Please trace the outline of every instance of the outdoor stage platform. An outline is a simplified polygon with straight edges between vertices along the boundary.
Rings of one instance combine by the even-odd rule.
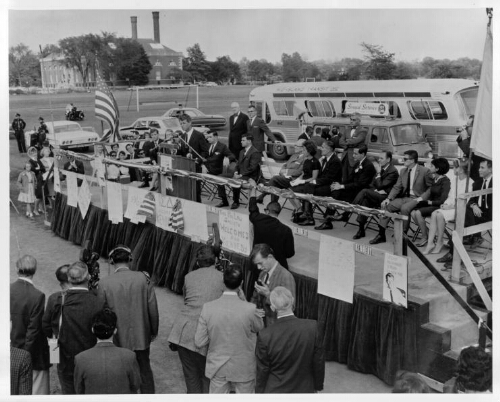
[[[328,235],[350,240],[357,230],[357,225],[335,222],[333,230],[318,232],[311,227],[295,229],[295,256],[288,261],[296,282],[296,313],[298,317],[318,320],[324,333],[324,345],[327,359],[343,363],[353,370],[373,374],[392,386],[397,370],[402,369],[421,373],[439,382],[444,382],[454,375],[454,364],[461,347],[475,343],[479,340],[477,326],[427,268],[410,251],[408,274],[408,309],[382,300],[384,252],[392,253],[391,231],[388,232],[388,242],[373,248],[370,256],[356,252],[354,299],[352,304],[317,294],[319,235]],[[113,224],[109,221],[102,190],[96,186],[91,186],[91,205],[84,221],[78,208],[67,206],[67,195],[57,194],[51,229],[57,235],[76,244],[83,244],[86,239],[92,239],[92,248],[104,257],[116,244],[123,243],[133,249],[132,269],[148,271],[157,285],[181,294],[185,275],[195,267],[194,255],[201,243],[194,242],[188,237],[161,229],[149,222],[134,224],[124,217],[123,223]],[[234,263],[241,265],[246,272],[244,289],[248,299],[253,291],[253,285],[258,275],[247,257],[233,252],[225,251],[225,255]],[[491,251],[480,250],[484,255],[470,257],[483,263],[481,277],[491,276]],[[466,284],[451,284],[466,301],[472,287]],[[279,219],[291,227],[296,227],[290,221],[290,210],[284,209]],[[365,246],[377,233],[368,229],[366,237],[356,242]],[[127,199],[127,186],[123,186],[124,212]],[[209,228],[217,215],[208,213]],[[219,200],[208,201],[204,196],[203,202],[214,206]],[[246,207],[242,205],[236,212],[247,213]],[[429,255],[432,263],[441,255]],[[484,312],[476,311],[482,317],[486,317]],[[355,224],[355,214],[350,220]]]

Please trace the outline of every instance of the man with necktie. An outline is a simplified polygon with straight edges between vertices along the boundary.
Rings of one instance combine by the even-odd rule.
[[[20,153],[27,153],[26,146],[24,135],[24,130],[26,126],[25,122],[21,117],[19,113],[16,113],[15,118],[12,123],[12,128],[14,131],[16,139],[18,145],[18,149]]]
[[[255,106],[252,105],[248,107],[249,119],[247,122],[247,133],[252,135],[254,139],[253,142],[253,146],[261,153],[265,151],[265,147],[264,132],[271,142],[276,142],[276,138],[264,121],[264,120],[257,116],[257,111]]]
[[[229,124],[228,147],[232,154],[238,156],[242,148],[241,143],[241,136],[247,132],[247,123],[249,119],[247,115],[241,112],[240,105],[236,102],[231,103],[231,107],[233,114],[229,118]]]
[[[342,167],[342,181],[345,182],[349,181],[352,175],[356,161],[353,155],[354,149],[365,142],[367,134],[366,128],[361,127],[361,117],[359,113],[355,113],[351,115],[350,119],[352,127],[348,135],[346,131],[339,139],[339,146],[345,149],[341,157]]]

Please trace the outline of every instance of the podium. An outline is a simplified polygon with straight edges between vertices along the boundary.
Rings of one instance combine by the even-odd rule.
[[[160,193],[164,195],[169,195],[192,201],[196,201],[196,180],[185,177],[175,176],[171,175],[173,190],[167,190],[167,176],[160,173]],[[182,156],[165,154],[158,154],[158,164],[163,167],[188,171],[191,172],[196,172],[196,164],[194,160]]]

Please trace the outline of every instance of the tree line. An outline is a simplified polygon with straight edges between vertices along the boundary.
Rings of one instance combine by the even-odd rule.
[[[426,57],[422,60],[410,61],[396,61],[394,53],[387,51],[381,46],[364,42],[360,44],[365,58],[344,58],[335,61],[327,60],[306,61],[297,51],[290,55],[283,52],[280,62],[272,63],[264,59],[248,60],[245,56],[238,62],[233,61],[229,55],[217,57],[215,61],[208,61],[198,42],[187,49],[187,56],[183,60],[183,69],[172,67],[167,77],[178,81],[191,82],[213,81],[218,83],[279,82],[299,82],[313,79],[317,81],[410,79],[421,78],[457,78],[480,79],[481,61],[464,57],[454,60]],[[106,80],[115,81],[127,81],[134,85],[144,85],[148,83],[148,75],[152,67],[143,46],[130,38],[121,38],[112,33],[102,32],[101,35],[91,34],[61,39],[57,45],[47,45],[36,54],[22,43],[9,49],[9,84],[19,86],[41,86],[40,58],[45,57],[52,53],[64,55],[64,65],[78,70],[86,83],[90,72],[98,66],[102,71]]]

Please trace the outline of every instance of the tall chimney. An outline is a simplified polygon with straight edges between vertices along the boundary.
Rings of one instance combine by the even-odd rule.
[[[137,18],[136,16],[132,16],[131,18],[132,32],[132,38],[133,40],[137,40]]]
[[[160,43],[160,39],[159,20],[159,12],[155,11],[157,12],[152,12],[153,16],[154,34],[154,40],[156,43]]]

